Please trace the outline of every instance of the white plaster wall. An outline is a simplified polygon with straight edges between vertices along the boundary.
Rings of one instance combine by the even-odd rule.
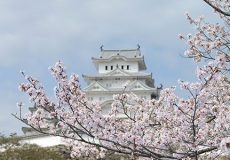
[[[96,101],[101,103],[105,101],[110,100],[113,98],[113,94],[109,93],[103,94],[98,95],[100,94],[92,94],[88,93],[87,96],[88,100],[91,101]],[[91,97],[94,99],[89,98]]]
[[[103,115],[108,115],[110,113],[111,109],[111,104],[107,104],[107,105],[103,107],[102,112]]]
[[[96,101],[100,103],[104,102],[105,101],[114,99],[113,98],[113,94],[115,94],[108,91],[104,91],[102,92],[88,92],[86,95],[88,101]],[[107,88],[112,90],[115,89],[119,89],[121,93],[124,88],[124,86],[129,84],[133,82],[135,80],[103,80],[99,82]],[[151,94],[149,92],[143,91],[142,92],[142,88],[135,88],[136,90],[140,90],[136,92],[136,93],[140,98],[144,98],[148,100],[152,99],[151,98]],[[145,80],[140,80],[144,83],[145,83]],[[129,91],[128,88],[126,88],[126,91]],[[133,92],[135,93],[135,91],[131,91]],[[99,88],[98,91],[100,90]],[[109,85],[110,84],[112,85]]]
[[[87,96],[89,102],[95,101],[101,103],[105,102],[106,101],[111,100],[113,99],[113,95],[115,94],[107,92],[103,94],[96,94],[88,93]],[[151,98],[151,97],[150,93],[143,91],[140,92],[140,91],[137,92],[133,91],[138,97],[143,98],[147,100],[150,100]]]
[[[44,137],[40,137],[28,139],[22,140],[21,139],[20,143],[25,144],[25,143],[30,144],[34,144],[38,145],[42,147],[48,147],[57,145],[64,144],[64,142],[63,142],[61,137],[53,136],[46,136]]]
[[[116,69],[118,63],[119,68],[121,68],[121,65],[124,65],[124,70],[128,72],[138,72],[139,70],[138,66],[138,62],[128,62],[121,59],[118,60],[112,60],[112,61],[108,63],[109,62],[102,62],[100,63],[98,68],[99,68],[98,72],[101,73],[107,73],[111,72],[111,66],[113,66],[113,70]],[[108,70],[105,70],[105,66],[108,66]],[[129,65],[129,70],[126,69],[127,65]]]
[[[49,147],[58,145],[62,144],[65,145],[64,140],[63,142],[63,138],[55,136],[45,136],[47,137],[43,137],[28,139],[20,141],[21,144],[26,144],[24,143],[31,144],[35,144],[41,147]],[[83,135],[82,136],[85,140],[94,142],[98,143],[98,140],[93,139],[88,137],[89,136]],[[0,151],[1,153],[1,148]]]
[[[103,80],[105,81],[100,81],[101,84],[107,88],[111,89],[114,88],[122,88],[120,89],[124,88],[125,85],[127,85],[127,81],[129,80]]]

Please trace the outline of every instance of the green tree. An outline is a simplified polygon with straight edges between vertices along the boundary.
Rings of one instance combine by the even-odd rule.
[[[67,155],[69,155],[67,151],[65,155],[63,150],[62,148],[62,152],[58,147],[50,148],[43,148],[36,145],[28,145],[30,144],[21,145],[20,142],[21,138],[15,135],[16,136],[5,136],[1,134],[0,137],[0,160],[64,160],[68,158]],[[69,149],[65,148],[66,151]]]

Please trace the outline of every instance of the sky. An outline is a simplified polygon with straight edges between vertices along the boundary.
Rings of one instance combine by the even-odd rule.
[[[183,58],[183,54],[186,48],[185,43],[178,39],[178,34],[183,34],[194,33],[194,28],[186,20],[185,13],[187,12],[194,17],[202,15],[209,21],[215,22],[217,18],[213,13],[211,8],[206,5],[202,0],[113,0],[41,0],[37,1],[27,0],[0,0],[0,107],[0,132],[7,135],[16,131],[20,135],[23,124],[11,116],[11,113],[19,112],[16,103],[22,101],[25,105],[23,108],[23,113],[27,113],[29,105],[28,98],[25,94],[19,92],[17,88],[19,83],[25,82],[19,71],[22,70],[40,80],[45,87],[48,95],[52,97],[55,84],[48,70],[49,66],[60,60],[65,64],[69,74],[76,73],[80,75],[85,74],[94,74],[96,71],[90,57],[95,57],[99,55],[101,45],[103,44],[105,49],[132,49],[137,48],[137,44],[140,44],[142,54],[144,55],[147,68],[147,72],[152,72],[156,87],[163,83],[164,88],[177,85],[177,80],[180,79],[191,81],[195,81],[195,66],[190,59]],[[81,85],[86,86],[81,77]]]

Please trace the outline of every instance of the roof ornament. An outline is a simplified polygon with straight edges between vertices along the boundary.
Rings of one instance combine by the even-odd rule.
[[[161,83],[159,88],[158,86],[157,89],[163,89],[163,85]]]
[[[140,50],[140,46],[141,45],[137,44],[137,50]]]
[[[103,44],[100,46],[100,50],[103,51],[104,50],[103,47],[104,47]]]

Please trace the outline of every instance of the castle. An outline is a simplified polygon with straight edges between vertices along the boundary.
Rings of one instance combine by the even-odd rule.
[[[156,88],[154,84],[154,80],[151,73],[146,73],[146,65],[144,60],[144,56],[142,55],[140,49],[140,45],[135,49],[111,50],[106,50],[101,46],[100,52],[98,57],[93,57],[92,61],[94,64],[97,71],[96,75],[82,75],[87,85],[83,90],[86,94],[88,101],[96,101],[100,103],[103,109],[102,112],[105,116],[109,112],[113,98],[113,94],[118,94],[124,92],[132,92],[144,99],[148,100],[159,97],[160,88]],[[32,129],[28,127],[23,127],[22,129],[25,135],[23,141],[27,143],[33,143],[37,144],[41,146],[52,146],[57,145],[62,143],[60,137],[50,136],[39,134]],[[31,107],[29,111],[33,112],[35,108]]]

